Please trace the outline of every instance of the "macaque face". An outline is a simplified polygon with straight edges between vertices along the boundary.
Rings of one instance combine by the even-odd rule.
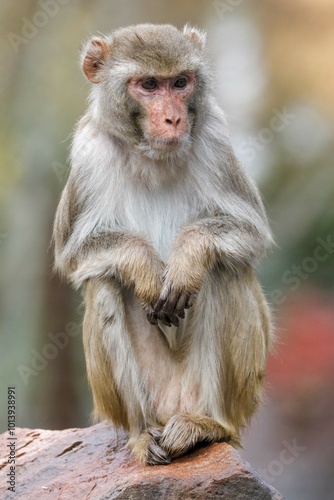
[[[196,79],[194,74],[181,74],[167,78],[157,76],[148,76],[140,79],[132,78],[128,83],[128,91],[130,95],[140,106],[140,111],[137,121],[141,129],[143,139],[151,149],[162,153],[176,151],[182,148],[185,143],[189,141],[193,117],[188,111],[187,102],[195,87]]]

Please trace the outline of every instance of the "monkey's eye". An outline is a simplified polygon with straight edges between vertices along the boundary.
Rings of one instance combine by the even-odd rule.
[[[186,87],[187,83],[187,78],[185,77],[179,77],[174,83],[174,87],[178,88],[182,88]]]
[[[158,86],[158,85],[155,79],[151,78],[146,80],[141,83],[142,88],[146,90],[153,90],[157,88]]]

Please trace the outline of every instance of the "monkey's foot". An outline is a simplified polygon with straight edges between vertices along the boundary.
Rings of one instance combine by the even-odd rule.
[[[230,441],[230,434],[226,429],[213,419],[207,416],[202,416],[187,414],[177,414],[171,418],[163,429],[159,444],[171,458],[176,458],[188,452],[198,443],[220,441]]]
[[[142,432],[142,433],[138,439],[130,446],[132,448],[132,452],[136,459],[143,464],[150,465],[163,465],[171,463],[171,459],[165,449],[162,448],[159,443],[162,431],[156,428],[149,428]]]

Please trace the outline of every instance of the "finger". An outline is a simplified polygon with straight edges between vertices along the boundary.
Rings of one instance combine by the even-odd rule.
[[[163,312],[160,312],[158,315],[158,321],[169,327],[173,326],[171,325],[178,326],[179,326],[179,319],[174,315],[169,316]]]
[[[179,318],[175,315],[173,315],[169,317],[170,321],[173,326],[178,327],[180,322],[179,323]]]
[[[147,313],[147,318],[150,324],[155,325],[157,324],[157,315],[153,312],[149,312],[151,313]]]
[[[188,309],[192,307],[196,299],[196,295],[192,294],[191,293],[188,298],[185,305],[185,309]]]
[[[154,307],[154,311],[157,313],[159,313],[163,308],[168,298],[168,296],[170,292],[170,287],[168,286],[166,287],[164,287],[158,300]]]
[[[167,316],[163,313],[159,313],[158,318],[159,321],[164,325],[168,327],[171,327],[171,322],[168,316]]]
[[[159,298],[159,299],[155,305],[154,307],[154,311],[157,313],[160,313],[164,306],[167,300],[167,296],[166,298],[161,297],[163,298]]]
[[[181,294],[176,306],[175,310],[175,314],[179,317],[183,319],[185,317],[185,313],[184,309],[189,297],[187,296],[189,295],[183,292]]]
[[[180,293],[176,291],[172,291],[169,295],[166,301],[162,310],[168,315],[170,316],[174,314],[175,309],[176,305],[177,304],[179,299]]]

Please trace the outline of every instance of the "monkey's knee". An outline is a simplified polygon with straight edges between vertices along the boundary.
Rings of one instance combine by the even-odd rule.
[[[147,465],[165,465],[170,463],[171,459],[167,452],[160,445],[160,440],[162,432],[160,429],[154,428],[149,428],[142,432],[139,438],[130,438],[129,445],[135,458],[141,463]]]

